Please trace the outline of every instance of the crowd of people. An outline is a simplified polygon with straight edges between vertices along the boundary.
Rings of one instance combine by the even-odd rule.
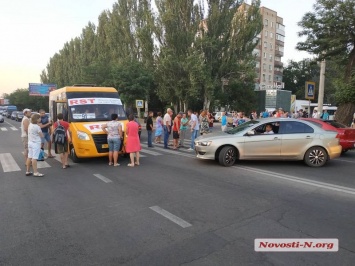
[[[63,120],[63,114],[59,113],[54,124],[42,108],[38,113],[33,113],[27,108],[23,110],[24,116],[21,127],[21,136],[24,147],[24,152],[26,168],[26,175],[43,176],[45,175],[38,172],[37,161],[47,142],[48,152],[47,158],[54,158],[51,148],[53,143],[55,152],[60,155],[63,170],[68,168],[69,143],[71,142],[69,127],[69,123]],[[153,148],[153,136],[155,144],[164,143],[164,149],[170,149],[169,139],[172,132],[172,149],[176,150],[181,147],[185,147],[185,141],[188,130],[191,132],[191,140],[188,150],[193,151],[195,147],[194,141],[200,135],[210,134],[215,119],[212,113],[207,110],[202,110],[198,113],[191,110],[187,112],[178,112],[175,117],[172,109],[169,107],[163,117],[159,111],[154,124],[153,117],[154,113],[150,110],[146,119],[146,127],[148,139],[148,148]],[[272,112],[266,110],[258,115],[256,111],[252,111],[249,116],[242,112],[233,112],[231,115],[226,112],[222,112],[221,121],[221,130],[226,132],[228,124],[235,127],[253,119],[273,117],[294,118],[308,117],[308,114],[302,109],[292,115],[280,108]],[[119,166],[118,159],[118,154],[122,151],[124,134],[123,131],[123,125],[118,119],[118,114],[112,113],[110,121],[102,125],[102,129],[107,133],[107,139],[109,150],[109,166]],[[132,167],[140,165],[140,155],[141,145],[140,140],[141,126],[138,120],[132,114],[127,117],[129,121],[126,125],[125,133],[127,138],[124,148],[126,153],[130,153],[130,162],[127,166]],[[54,142],[54,137],[55,131],[59,128],[63,128],[65,136],[65,142],[61,143]],[[325,109],[320,117],[315,109],[311,117],[329,120],[329,115]],[[271,127],[265,134],[273,134]],[[227,119],[227,115],[232,116],[232,122]],[[29,171],[32,165],[33,171]]]
[[[54,143],[54,147],[55,153],[60,155],[63,169],[69,168],[68,159],[68,143],[70,142],[69,123],[63,120],[63,114],[59,113],[57,116],[57,121],[53,124],[42,108],[38,113],[32,113],[31,109],[25,108],[23,111],[24,116],[21,123],[21,136],[24,149],[24,154],[26,169],[26,177],[31,175],[41,177],[45,175],[39,172],[38,171],[37,162],[41,157],[41,153],[43,153],[45,143],[47,143],[48,151],[47,158],[54,158],[51,151],[52,143]],[[64,132],[65,138],[63,139],[63,143],[60,144],[53,141],[53,135],[57,128],[62,128]],[[34,171],[31,171],[31,166]]]
[[[190,146],[188,150],[194,150],[194,140],[200,135],[209,134],[213,125],[214,119],[213,114],[206,110],[201,110],[200,114],[189,109],[187,113],[183,112],[178,112],[174,117],[173,110],[169,107],[163,117],[161,112],[158,112],[154,125],[152,117],[153,117],[153,112],[149,112],[149,115],[147,121],[146,128],[148,132],[148,147],[153,147],[152,142],[153,132],[155,129],[155,141],[154,139],[155,144],[162,143],[164,144],[164,149],[170,149],[169,144],[169,138],[172,133],[173,137],[172,149],[176,150],[177,149],[184,146],[184,144],[188,130],[191,132],[191,142]]]

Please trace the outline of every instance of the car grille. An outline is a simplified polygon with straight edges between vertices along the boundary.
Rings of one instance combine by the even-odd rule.
[[[107,148],[102,148],[102,145],[106,144],[106,145],[108,144],[107,139],[107,135],[105,134],[93,134],[92,136],[98,153],[105,153],[109,152],[108,146]]]

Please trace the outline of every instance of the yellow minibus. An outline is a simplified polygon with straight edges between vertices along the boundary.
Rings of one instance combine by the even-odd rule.
[[[127,121],[127,117],[122,103],[117,90],[112,87],[96,87],[89,85],[74,85],[58,89],[50,92],[49,99],[49,105],[50,115],[55,123],[58,114],[62,113],[65,121],[69,122],[72,142],[69,145],[70,156],[74,162],[78,162],[83,158],[103,157],[108,155],[108,151],[107,134],[101,129],[101,125],[111,121],[111,114],[114,113],[118,114],[118,120],[122,123],[124,131]],[[125,153],[125,137],[121,147],[120,153]]]

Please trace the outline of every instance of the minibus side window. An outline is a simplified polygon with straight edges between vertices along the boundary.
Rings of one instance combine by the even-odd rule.
[[[57,114],[62,113],[63,115],[63,120],[68,122],[68,115],[67,104],[65,103],[58,103],[56,104],[57,110]]]

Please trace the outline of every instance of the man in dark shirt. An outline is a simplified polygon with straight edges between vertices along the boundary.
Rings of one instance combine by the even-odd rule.
[[[45,142],[47,142],[48,150],[48,158],[54,158],[54,157],[51,153],[51,139],[50,134],[51,136],[50,128],[52,124],[45,112],[46,111],[42,109],[40,110],[39,111],[41,121],[39,125],[40,126],[44,137],[42,138],[41,143],[41,148],[43,151]]]
[[[152,120],[153,114],[153,113],[151,110],[148,115],[146,123],[146,127],[148,134],[148,147],[153,147],[152,142],[153,123],[153,118]]]

